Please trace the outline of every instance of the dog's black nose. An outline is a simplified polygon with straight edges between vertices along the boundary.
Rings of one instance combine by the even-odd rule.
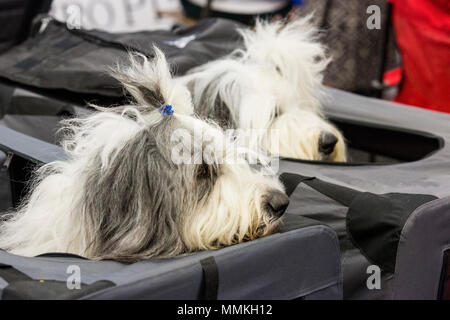
[[[283,215],[287,208],[289,203],[289,198],[284,193],[277,190],[273,190],[275,191],[271,192],[267,199],[267,208],[273,216],[280,217]]]
[[[338,139],[334,134],[327,132],[325,132],[320,135],[319,140],[319,151],[325,155],[329,155],[333,152],[336,145],[338,141]]]

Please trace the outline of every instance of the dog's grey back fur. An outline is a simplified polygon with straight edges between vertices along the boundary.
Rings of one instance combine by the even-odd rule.
[[[167,127],[173,125],[173,119],[165,119],[155,126],[143,130],[125,145],[101,175],[101,162],[98,157],[92,167],[88,168],[87,178],[84,187],[85,198],[83,212],[89,215],[84,218],[90,222],[85,225],[93,229],[88,233],[93,235],[89,249],[95,257],[100,253],[111,252],[111,256],[101,256],[100,258],[112,258],[123,261],[130,262],[153,256],[169,256],[181,253],[185,250],[177,227],[179,223],[181,208],[175,206],[184,202],[180,199],[186,195],[181,192],[175,192],[177,184],[186,184],[186,174],[182,172],[182,168],[174,166],[167,154],[163,154],[159,145],[171,139],[167,135]],[[135,241],[126,241],[125,238],[135,238]],[[130,247],[125,247],[123,243],[129,243]]]

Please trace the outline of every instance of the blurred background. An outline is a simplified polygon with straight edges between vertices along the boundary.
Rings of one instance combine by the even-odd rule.
[[[276,0],[55,0],[0,0],[0,19],[3,27],[0,31],[0,53],[24,41],[30,34],[33,22],[42,15],[48,13],[57,20],[66,22],[69,28],[90,30],[97,29],[112,33],[163,29],[168,30],[180,25],[189,26],[195,25],[198,21],[212,17],[221,17],[251,25],[256,17],[271,19],[291,19],[313,13],[315,23],[323,32],[322,40],[328,47],[333,58],[325,76],[325,84],[348,91],[368,96],[390,100],[443,112],[450,112],[450,53],[450,0],[298,0],[294,1]]]

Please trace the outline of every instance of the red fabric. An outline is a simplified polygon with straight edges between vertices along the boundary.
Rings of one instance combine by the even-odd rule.
[[[450,113],[450,0],[390,0],[393,4],[393,21],[397,42],[402,55],[404,72],[404,83],[395,101],[430,109]]]
[[[383,76],[383,82],[385,85],[392,86],[397,85],[401,82],[402,78],[402,73],[403,71],[401,67],[398,67],[391,70],[386,71]]]

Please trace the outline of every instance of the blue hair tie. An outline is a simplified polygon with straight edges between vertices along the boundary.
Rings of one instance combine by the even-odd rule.
[[[303,5],[303,0],[291,0],[292,5],[298,7]]]
[[[158,109],[161,115],[164,116],[168,115],[172,115],[174,112],[171,105],[163,105]]]

